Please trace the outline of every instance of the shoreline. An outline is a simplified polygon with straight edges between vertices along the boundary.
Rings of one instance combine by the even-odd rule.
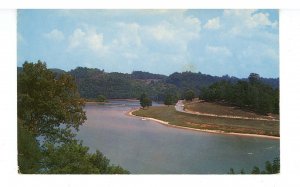
[[[107,99],[107,100],[103,102],[93,101],[85,101],[85,104],[105,104],[110,102],[108,101],[140,101],[136,99]]]
[[[134,108],[126,112],[125,114],[132,117],[137,117],[143,119],[145,119],[157,122],[163,125],[174,128],[178,128],[187,130],[191,130],[201,132],[216,134],[230,135],[233,136],[239,136],[254,137],[271,139],[278,140],[281,138],[279,137],[266,135],[252,134],[243,133],[227,132],[222,131],[218,130],[197,129],[195,128],[181,126],[169,124],[170,123],[162,120],[161,120],[153,118],[147,117],[137,116],[133,114],[131,114],[135,111],[139,110],[139,107],[138,109]]]

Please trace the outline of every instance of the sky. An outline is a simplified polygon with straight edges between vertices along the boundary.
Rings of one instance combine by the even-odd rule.
[[[130,73],[134,71],[144,71],[167,75],[177,72],[190,71],[219,76],[228,75],[246,79],[251,72],[258,73],[261,77],[272,78],[279,77],[279,16],[278,10],[251,10],[247,9],[241,10],[163,10],[159,9],[151,10],[138,10],[18,10],[17,27],[17,66],[21,66],[25,61],[34,62],[40,60],[46,62],[48,68],[58,68],[68,71],[80,66],[85,67],[103,69],[107,72],[117,72]]]

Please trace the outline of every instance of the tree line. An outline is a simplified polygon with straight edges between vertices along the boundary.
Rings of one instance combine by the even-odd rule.
[[[264,170],[263,170],[256,166],[254,166],[251,172],[251,174],[276,174],[280,173],[280,161],[279,157],[277,157],[272,161],[274,162],[267,161],[265,162],[265,166]],[[230,168],[228,174],[246,174],[244,170],[245,169],[241,169],[239,172],[235,172],[233,168]]]
[[[224,102],[238,106],[244,108],[252,109],[256,112],[263,114],[272,113],[279,113],[279,88],[273,88],[268,85],[263,83],[259,75],[254,73],[251,73],[248,78],[248,81],[239,81],[236,83],[232,83],[228,81],[222,81],[215,83],[208,87],[203,89],[199,99],[210,101]]]
[[[85,174],[89,173],[98,174],[117,174],[129,173],[128,171],[119,166],[112,165],[109,160],[98,150],[94,153],[89,153],[89,148],[82,145],[82,142],[76,139],[76,133],[87,118],[83,108],[84,104],[84,100],[80,98],[74,79],[70,74],[60,73],[62,74],[56,74],[46,68],[46,64],[39,61],[36,64],[26,62],[23,64],[22,71],[18,73],[17,86],[18,84],[17,95],[17,99],[18,109],[17,114],[18,124],[18,164],[20,173],[42,173],[57,174],[70,173]]]
[[[164,101],[166,96],[171,93],[173,96],[183,99],[187,90],[191,90],[194,91],[195,95],[200,95],[203,89],[215,83],[222,81],[227,81],[232,83],[236,83],[239,81],[248,81],[245,79],[238,79],[238,78],[226,75],[221,77],[208,75],[200,73],[186,72],[182,72],[180,73],[176,72],[168,76],[139,71],[134,71],[130,74],[113,72],[114,73],[108,73],[103,70],[95,68],[78,67],[68,72],[57,69],[49,69],[56,74],[68,73],[74,77],[80,96],[86,99],[97,99],[98,95],[103,95],[106,99],[139,98],[145,92],[153,101]],[[274,88],[279,88],[279,79],[269,78],[261,78],[262,82]],[[18,67],[18,72],[22,72],[22,68]]]

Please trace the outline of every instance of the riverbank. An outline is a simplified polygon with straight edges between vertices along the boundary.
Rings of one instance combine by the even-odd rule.
[[[271,114],[273,115],[260,115],[250,111],[243,110],[239,108],[222,104],[219,104],[211,102],[207,102],[196,99],[194,101],[188,102],[181,100],[179,100],[175,107],[178,111],[197,115],[206,116],[218,117],[225,118],[244,119],[249,120],[258,120],[271,121],[275,121],[279,122],[279,115]]]
[[[132,116],[138,117],[142,119],[152,120],[166,126],[170,127],[196,131],[209,133],[229,135],[255,137],[273,139],[279,139],[281,137],[267,134],[268,133],[272,133],[272,131],[268,131],[259,129],[250,129],[247,127],[236,127],[233,125],[225,125],[201,123],[198,122],[194,123],[196,116],[189,116],[194,114],[186,114],[175,111],[174,107],[168,107],[162,106],[164,107],[152,107],[146,110],[134,109],[127,112],[127,115]],[[159,110],[155,112],[153,111],[159,109]],[[186,120],[188,116],[189,120]],[[166,113],[163,112],[164,109]],[[186,116],[185,115],[190,115]]]
[[[133,98],[131,99],[109,99],[103,102],[93,101],[85,101],[86,104],[106,104],[110,102],[108,101],[126,101],[131,102],[140,101],[138,100]]]

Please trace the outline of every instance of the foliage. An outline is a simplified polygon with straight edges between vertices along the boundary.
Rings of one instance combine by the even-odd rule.
[[[195,97],[195,92],[193,90],[189,90],[187,91],[186,91],[184,95],[184,99],[188,101],[192,101]]]
[[[140,97],[140,104],[142,107],[143,108],[147,107],[152,106],[152,102],[150,98],[148,98],[146,94],[143,93]]]
[[[269,162],[271,161],[266,161],[265,164],[265,170],[263,170],[261,171],[259,167],[255,166],[253,168],[251,172],[251,174],[275,174],[280,173],[280,161],[279,157],[276,157],[273,161],[273,163]],[[229,170],[228,174],[236,174],[233,168],[230,168],[230,172]],[[240,172],[240,174],[245,174],[244,170],[243,168]]]
[[[147,93],[152,100],[159,101],[164,101],[165,92],[173,93],[184,98],[184,92],[189,89],[193,90],[197,96],[202,93],[202,89],[211,85],[217,82],[224,81],[235,83],[239,81],[247,81],[247,79],[238,79],[238,78],[226,75],[221,77],[208,75],[200,73],[184,72],[180,73],[176,72],[168,76],[139,71],[134,71],[130,74],[122,73],[108,73],[96,68],[77,67],[77,68],[67,72],[74,77],[77,86],[79,91],[80,95],[86,99],[97,99],[97,95],[105,95],[108,99],[123,98],[138,98],[143,93]],[[279,78],[264,78],[260,77],[259,81],[271,86],[274,90],[279,87]],[[65,72],[62,70],[54,69],[49,69],[59,75]],[[18,67],[18,73],[22,71],[22,68]]]
[[[114,166],[109,164],[110,161],[98,150],[92,154],[88,153],[89,147],[83,146],[81,142],[73,141],[67,144],[63,144],[60,146],[56,146],[52,143],[48,143],[44,145],[44,160],[43,162],[45,170],[42,172],[50,174],[66,174],[64,173],[73,174],[126,174],[130,173],[119,166]]]
[[[175,86],[168,84],[164,83],[163,79],[165,76],[161,75],[153,74],[145,72],[133,72],[133,74],[115,73],[107,73],[102,70],[79,67],[75,69],[68,72],[74,77],[80,93],[82,97],[91,99],[95,99],[99,95],[105,95],[109,99],[135,98],[137,98],[143,93],[147,93],[151,99],[156,100],[162,100],[163,93],[167,90],[172,90],[176,89]]]
[[[249,75],[249,81],[238,81],[237,83],[233,83],[226,81],[221,81],[213,84],[207,88],[203,89],[202,93],[199,97],[199,99],[203,99],[209,101],[220,101],[225,102],[236,105],[243,108],[248,108],[253,110],[261,114],[274,113],[279,113],[279,89],[274,89],[270,86],[267,85],[262,82],[260,76],[257,74],[253,73]]]
[[[71,76],[67,74],[62,74],[57,78],[55,78],[55,74],[46,68],[46,64],[39,61],[35,64],[26,62],[23,65],[23,71],[18,74],[18,118],[23,121],[23,125],[38,136],[43,136],[47,139],[50,139],[54,141],[64,141],[71,137],[72,137],[71,129],[78,130],[79,126],[83,123],[86,118],[85,113],[82,108],[84,106],[84,102],[80,97],[77,91],[76,86]],[[60,125],[64,123],[64,126]]]
[[[168,76],[157,74],[153,74],[148,72],[138,71],[133,71],[131,75],[132,78],[135,79],[151,79],[156,80],[160,79],[164,79]]]
[[[54,73],[46,68],[46,64],[39,61],[36,64],[25,62],[21,71],[18,72],[18,157],[19,171],[22,173],[69,173],[93,173],[97,174],[104,173],[110,174],[121,173],[130,173],[119,166],[114,166],[109,164],[109,160],[99,151],[93,154],[88,152],[89,148],[84,146],[74,138],[76,136],[75,132],[85,120],[86,116],[83,110],[84,103],[79,95],[73,78],[69,75],[62,72],[58,73]]]
[[[26,174],[30,174],[37,173],[40,169],[41,168],[40,161],[42,157],[42,153],[39,147],[39,144],[35,138],[35,136],[23,126],[21,121],[19,119],[18,122],[18,127],[17,125],[18,133],[18,158],[19,172]]]
[[[165,97],[164,102],[165,105],[169,105],[168,106],[173,104],[173,99],[171,94],[167,94]]]
[[[102,95],[98,95],[97,100],[99,102],[105,102],[106,101],[106,97]]]

